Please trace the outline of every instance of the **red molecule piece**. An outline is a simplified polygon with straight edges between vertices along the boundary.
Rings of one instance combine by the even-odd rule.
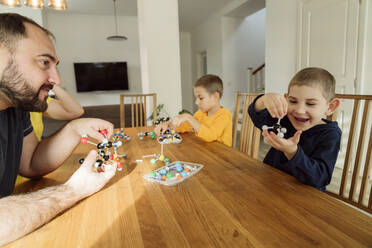
[[[106,129],[102,129],[104,130],[100,130],[99,132],[104,135],[108,133]]]
[[[81,138],[81,143],[86,144],[87,144],[88,139],[89,138],[84,136],[82,137]]]
[[[114,155],[112,154],[110,154],[110,160],[113,160],[114,159]]]
[[[117,169],[122,169],[123,167],[121,162],[117,162]]]

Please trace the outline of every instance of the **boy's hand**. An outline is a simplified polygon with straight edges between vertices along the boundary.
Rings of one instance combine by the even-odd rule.
[[[173,126],[176,127],[177,127],[182,124],[182,123],[190,120],[190,117],[193,118],[193,116],[189,114],[185,113],[186,114],[182,114],[175,117],[172,123]]]
[[[154,129],[156,135],[158,136],[163,135],[166,130],[168,129],[171,124],[170,122],[163,122],[161,123],[155,127],[155,131]]]
[[[100,172],[100,173],[93,171],[92,166],[96,159],[97,153],[96,151],[92,150],[85,159],[83,164],[80,167],[71,177],[65,184],[72,188],[76,194],[81,196],[86,197],[100,190],[115,174],[116,170],[116,166],[112,165],[111,164],[111,168],[106,168],[105,172]]]
[[[302,131],[297,131],[294,135],[294,136],[288,139],[280,138],[273,132],[268,133],[268,130],[263,130],[262,134],[267,144],[271,145],[274,148],[284,153],[288,160],[292,159],[293,157],[296,153],[298,149],[297,145],[298,145]]]
[[[261,97],[258,101],[259,103],[256,102],[256,105],[263,105],[263,107],[267,109],[270,114],[273,118],[283,118],[287,113],[288,104],[287,101],[283,95],[272,93],[268,93]]]

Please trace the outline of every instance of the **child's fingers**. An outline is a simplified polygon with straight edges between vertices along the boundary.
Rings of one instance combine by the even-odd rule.
[[[271,142],[272,143],[274,148],[279,148],[283,146],[284,145],[283,143],[284,139],[278,137],[274,132],[270,132],[269,135]]]
[[[302,133],[302,131],[300,130],[298,131],[297,131],[293,137],[293,142],[296,144],[298,144],[300,139],[300,137]]]

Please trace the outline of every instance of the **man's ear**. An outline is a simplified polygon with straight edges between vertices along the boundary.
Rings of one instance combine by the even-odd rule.
[[[340,105],[340,100],[339,98],[335,98],[331,100],[328,104],[328,108],[326,112],[327,117],[328,116],[331,115],[337,110]]]

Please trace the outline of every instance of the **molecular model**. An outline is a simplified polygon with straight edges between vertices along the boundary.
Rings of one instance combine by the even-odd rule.
[[[138,135],[141,141],[142,140],[143,140],[144,137],[151,136],[152,139],[155,139],[155,133],[154,131],[148,132],[147,131],[145,132],[141,133],[143,132],[138,133]]]
[[[154,164],[158,161],[163,161],[166,165],[169,164],[170,160],[170,159],[164,156],[163,151],[163,144],[161,144],[161,153],[159,154],[144,155],[143,158],[151,157],[155,157],[150,160],[151,165],[152,164]]]
[[[121,130],[116,132],[116,134],[114,131],[114,135],[113,140],[116,141],[120,139],[130,140],[130,136],[126,135],[125,134],[123,128],[121,128]]]
[[[145,175],[144,174],[144,178],[152,182],[156,182],[165,185],[169,186],[177,184],[190,177],[196,173],[202,168],[203,168],[203,165],[178,161],[177,161],[165,166],[164,166]]]
[[[262,126],[262,130],[267,130],[272,129],[276,131],[277,131],[277,136],[280,138],[284,138],[284,134],[288,131],[287,130],[284,126],[283,128],[280,123],[281,119],[279,118],[277,123],[272,126],[273,127],[267,127],[269,126],[265,125]]]
[[[180,137],[179,133],[174,130],[167,129],[164,133],[164,134],[158,137],[158,142],[161,144],[177,144],[181,142],[182,140],[181,135]]]
[[[122,141],[118,140],[117,136],[114,136],[114,141],[109,141],[106,135],[108,130],[100,130],[99,132],[104,135],[105,138],[102,143],[97,144],[88,140],[88,136],[84,134],[81,138],[81,143],[86,144],[91,144],[97,147],[98,150],[97,155],[97,159],[93,166],[93,170],[97,172],[104,172],[106,167],[113,165],[116,165],[118,171],[121,171],[123,167],[122,162],[120,162],[120,158],[127,158],[127,154],[118,154],[117,152],[118,148],[122,145]],[[81,165],[84,161],[84,157],[78,161]],[[114,153],[110,152],[110,148],[114,148]],[[127,135],[127,140],[131,139]],[[124,139],[124,134],[123,137]]]

